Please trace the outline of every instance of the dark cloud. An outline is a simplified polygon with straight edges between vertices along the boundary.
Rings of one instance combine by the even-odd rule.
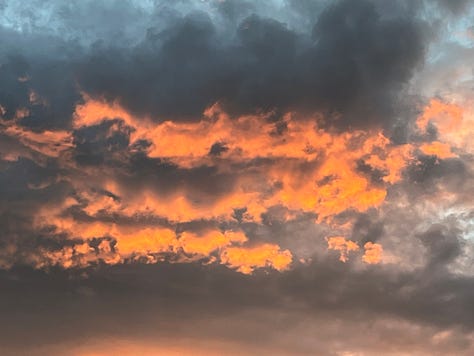
[[[4,62],[0,68],[1,87],[0,95],[0,99],[5,112],[3,116],[7,118],[13,118],[16,111],[26,104],[28,99],[28,90],[27,85],[19,80],[20,76],[26,78],[29,65],[23,58],[12,56]]]
[[[214,199],[232,191],[233,186],[236,181],[237,177],[231,173],[219,172],[218,168],[214,166],[201,166],[189,169],[182,168],[163,160],[150,158],[140,154],[131,157],[130,163],[127,167],[128,174],[121,175],[118,180],[123,182],[126,187],[139,190],[144,186],[148,186],[155,189],[160,193],[167,194],[185,189],[189,189],[190,193],[195,195],[195,199],[210,199],[209,203]]]
[[[60,171],[54,162],[50,162],[43,167],[29,159],[21,158],[13,162],[6,162],[0,161],[0,225],[2,229],[0,236],[0,266],[8,266],[25,263],[42,243],[40,241],[42,233],[34,229],[34,214],[46,204],[59,204],[65,196],[71,193],[71,187],[64,181],[58,178]]]
[[[82,100],[75,82],[71,64],[67,61],[55,61],[47,60],[46,63],[36,63],[32,70],[26,74],[32,79],[28,86],[30,90],[41,98],[45,98],[45,102],[41,105],[31,103],[27,106],[30,110],[30,114],[20,121],[21,125],[37,130],[65,128],[69,127],[72,115],[77,104]]]
[[[222,153],[227,151],[229,149],[222,143],[217,142],[211,146],[209,153],[210,155],[214,155],[218,156]]]
[[[430,259],[429,265],[433,268],[440,265],[444,267],[450,262],[461,254],[462,250],[461,245],[462,244],[461,240],[458,236],[461,232],[461,230],[442,225],[435,225],[419,237],[428,250],[428,255]]]
[[[5,110],[4,119],[10,120],[14,118],[18,110],[27,110],[25,115],[19,120],[19,124],[39,131],[55,129],[69,128],[76,104],[82,100],[74,78],[74,59],[70,57],[64,58],[57,58],[57,47],[52,54],[46,55],[35,53],[22,53],[22,50],[13,49],[5,55],[0,55],[0,101]],[[34,44],[26,42],[26,46]],[[48,47],[42,50],[47,51]]]
[[[414,164],[407,169],[406,173],[411,182],[415,183],[418,188],[433,193],[440,189],[439,183],[444,191],[456,192],[463,191],[471,186],[473,177],[472,173],[469,169],[469,164],[465,164],[470,160],[465,160],[457,158],[452,158],[441,160],[435,156],[421,156]]]
[[[161,338],[173,343],[180,334],[196,340],[213,335],[214,340],[237,342],[240,350],[252,347],[257,340],[254,333],[258,331],[258,342],[267,344],[266,349],[274,347],[283,355],[312,353],[316,350],[324,354],[331,354],[343,348],[353,350],[359,347],[368,354],[386,351],[387,346],[398,351],[406,347],[408,353],[416,350],[422,355],[441,350],[455,350],[457,354],[468,355],[471,349],[469,338],[449,334],[444,345],[437,345],[435,335],[447,330],[456,330],[458,323],[470,329],[472,321],[464,308],[472,308],[472,291],[467,288],[473,281],[442,275],[420,286],[420,274],[396,276],[387,271],[350,272],[341,263],[332,265],[316,263],[310,268],[298,268],[290,274],[243,276],[224,269],[203,267],[198,265],[171,265],[165,264],[146,266],[108,267],[99,273],[92,272],[87,280],[79,274],[72,275],[59,271],[45,272],[17,269],[10,274],[15,279],[3,275],[2,314],[8,325],[2,324],[2,346],[17,350],[20,343],[24,350],[60,340],[65,343],[89,340],[94,337],[138,339]],[[398,343],[416,330],[426,329],[427,335],[405,346]],[[371,340],[359,346],[357,340],[366,338],[365,326],[367,322],[378,326],[371,329]],[[19,338],[19,317],[23,322],[20,330],[34,333],[26,340]],[[399,319],[400,315],[419,324],[413,329]],[[392,325],[387,329],[398,334],[391,339],[381,326],[385,323]],[[337,346],[341,330],[346,332],[346,344]],[[303,332],[304,328],[319,329],[310,338]],[[373,341],[380,337],[384,342],[379,346]],[[34,301],[25,296],[33,294],[37,295]],[[399,331],[396,326],[398,322],[404,325]],[[16,296],[16,303],[11,303],[12,296]],[[340,320],[335,326],[330,320]],[[282,343],[277,339],[289,337]]]
[[[384,222],[374,214],[367,213],[365,214],[360,214],[354,224],[352,231],[352,239],[356,241],[361,241],[362,245],[369,241],[376,242],[384,233]]]
[[[74,137],[73,142],[76,146],[74,151],[76,161],[80,164],[88,164],[97,165],[104,164],[106,159],[111,162],[115,154],[125,151],[128,147],[130,142],[130,135],[132,128],[127,126],[120,120],[108,120],[96,125],[83,127],[74,131]]]
[[[370,125],[390,126],[391,120],[404,114],[396,110],[403,101],[403,88],[417,67],[422,63],[427,44],[423,24],[414,18],[404,17],[387,20],[383,19],[372,4],[366,1],[346,1],[329,6],[317,19],[311,36],[298,33],[278,21],[253,14],[239,23],[232,38],[224,40],[218,36],[218,30],[211,19],[203,13],[191,14],[177,21],[164,30],[157,31],[150,29],[146,38],[141,44],[131,50],[101,46],[95,50],[81,67],[78,78],[81,87],[94,95],[101,95],[112,100],[117,98],[134,113],[152,115],[155,119],[198,120],[205,108],[219,101],[234,115],[260,111],[305,109],[309,112],[320,111],[333,114],[339,120],[329,123],[341,126],[366,127]]]
[[[43,167],[31,160],[25,158],[21,158],[16,161],[10,162],[2,162],[2,169],[0,172],[0,178],[1,186],[0,191],[2,195],[2,202],[8,202],[12,204],[23,202],[27,203],[26,206],[34,202],[41,205],[45,200],[54,198],[51,191],[56,183],[56,178],[59,172],[55,162],[51,162],[48,166]]]

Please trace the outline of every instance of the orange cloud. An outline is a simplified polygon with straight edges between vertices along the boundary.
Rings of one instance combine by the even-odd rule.
[[[204,235],[200,235],[190,232],[183,232],[179,240],[180,245],[186,253],[195,254],[206,256],[210,255],[214,251],[222,249],[234,243],[240,244],[248,240],[242,232],[237,232],[227,231],[223,233],[219,231],[207,231]]]
[[[178,244],[175,232],[171,229],[159,227],[147,227],[143,228],[137,227],[115,227],[111,234],[117,241],[117,251],[123,256],[127,257],[137,255],[139,256],[157,253],[170,252],[174,252]]]
[[[30,262],[38,268],[56,265],[64,268],[79,267],[84,267],[101,261],[108,264],[122,263],[128,260],[139,260],[148,263],[156,263],[160,261],[159,255],[165,253],[171,253],[179,257],[178,262],[190,262],[202,259],[223,264],[242,273],[249,274],[257,268],[269,267],[279,271],[285,270],[291,264],[292,256],[288,250],[281,251],[279,246],[274,244],[265,244],[254,247],[245,245],[248,239],[242,231],[230,231],[208,230],[203,233],[198,233],[186,231],[178,235],[172,229],[161,227],[124,226],[114,223],[106,223],[98,221],[90,222],[80,222],[70,218],[58,216],[39,216],[36,223],[39,228],[54,226],[57,233],[66,234],[71,240],[82,239],[86,241],[54,251],[41,250],[39,255],[30,256]],[[99,238],[104,238],[96,248],[92,248],[88,241]]]
[[[348,259],[348,255],[350,252],[359,250],[359,246],[354,242],[343,237],[337,236],[333,236],[335,237],[330,237],[326,239],[328,244],[328,249],[330,249],[335,250],[340,252],[340,255],[339,260],[345,263]]]
[[[441,133],[451,132],[460,126],[463,119],[463,109],[459,106],[455,104],[447,103],[437,99],[432,99],[424,110],[422,114],[417,120],[418,129],[425,130],[430,122],[436,125],[436,126]]]
[[[434,155],[442,159],[457,157],[451,150],[451,149],[450,145],[436,141],[429,143],[425,143],[420,146],[420,149],[424,154],[429,155]]]
[[[412,147],[408,145],[395,146],[380,132],[367,132],[358,131],[335,134],[317,127],[318,118],[312,117],[305,120],[295,120],[290,112],[283,117],[286,129],[283,133],[277,134],[273,123],[268,119],[268,115],[250,115],[231,118],[217,104],[207,109],[201,121],[194,123],[179,123],[167,121],[153,125],[149,118],[136,118],[116,104],[111,104],[85,97],[85,104],[76,107],[75,127],[98,123],[107,118],[121,118],[134,129],[131,140],[145,139],[152,143],[147,155],[167,159],[184,169],[202,165],[213,165],[223,172],[230,170],[235,173],[230,166],[231,162],[244,163],[260,158],[268,159],[267,167],[238,172],[236,188],[229,193],[201,204],[188,191],[177,191],[164,198],[146,189],[116,208],[128,215],[136,213],[150,213],[168,218],[173,221],[186,221],[205,218],[215,218],[230,219],[235,209],[246,209],[245,218],[255,221],[270,207],[281,204],[291,210],[317,213],[319,222],[330,221],[331,217],[348,209],[362,211],[382,205],[386,195],[386,187],[375,186],[357,169],[357,161],[361,159],[384,174],[383,179],[387,184],[392,184],[401,179],[401,172],[411,158]],[[219,143],[226,148],[218,157],[212,157],[209,153],[214,143]],[[127,191],[127,187],[116,187],[118,196]],[[270,191],[267,186],[274,184],[277,188]]]
[[[244,274],[250,274],[257,268],[270,267],[280,271],[288,269],[292,261],[292,255],[289,250],[281,250],[278,245],[270,244],[264,244],[253,247],[229,247],[224,250],[220,256],[222,263]]]
[[[15,138],[25,146],[33,151],[49,157],[59,157],[61,153],[73,147],[71,133],[67,131],[50,131],[46,130],[42,132],[34,132],[13,123],[7,126],[5,126],[0,123],[0,132],[8,136]]]
[[[368,242],[364,245],[365,252],[362,258],[365,263],[370,264],[377,264],[381,262],[382,261],[382,257],[383,251],[382,245],[376,243]]]
[[[231,119],[217,104],[205,111],[202,121],[191,123],[162,122],[154,125],[149,118],[136,118],[118,105],[85,97],[85,102],[76,108],[74,126],[79,127],[97,124],[106,119],[119,118],[132,128],[131,142],[144,139],[152,143],[147,155],[164,158],[183,168],[190,168],[201,165],[214,165],[219,171],[236,174],[234,183],[225,194],[207,197],[184,186],[165,194],[147,187],[133,191],[115,179],[114,172],[101,171],[99,175],[93,168],[83,168],[80,174],[95,176],[90,188],[86,179],[71,180],[81,204],[70,202],[92,218],[98,217],[101,213],[116,214],[126,217],[141,216],[159,216],[175,223],[204,219],[233,220],[234,209],[245,209],[244,220],[260,222],[260,216],[273,206],[283,206],[290,210],[288,217],[295,216],[291,212],[314,212],[318,217],[318,222],[331,222],[334,216],[348,209],[362,211],[382,205],[386,196],[386,186],[374,185],[357,167],[359,159],[383,173],[383,180],[388,185],[401,180],[401,172],[412,157],[413,146],[409,145],[395,146],[379,131],[334,133],[318,128],[316,119],[294,120],[290,112],[283,117],[287,129],[279,135],[266,115],[251,115]],[[292,259],[291,252],[273,244],[250,247],[244,245],[247,239],[243,233],[210,230],[199,234],[187,231],[178,235],[170,229],[154,227],[127,227],[116,224],[105,224],[97,220],[86,224],[61,216],[64,206],[47,219],[43,219],[69,236],[86,240],[99,237],[112,237],[116,243],[113,249],[108,243],[102,241],[101,250],[93,252],[114,263],[132,258],[146,257],[148,262],[156,262],[155,254],[185,252],[193,261],[199,256],[220,262],[242,273],[251,273],[255,268],[270,267],[280,270],[288,268]],[[328,248],[340,251],[340,260],[346,262],[348,253],[360,249],[355,243],[340,237],[328,238]],[[246,164],[260,158],[268,159],[266,165],[235,171],[231,164]],[[218,142],[226,149],[214,157],[209,154],[211,146]],[[111,192],[114,196],[96,193],[102,190]],[[64,251],[65,260],[71,255],[71,251]],[[81,255],[80,251],[73,250],[72,255]]]
[[[373,147],[373,150],[378,153],[371,153],[365,161],[368,164],[372,167],[386,173],[382,178],[383,181],[387,183],[393,184],[401,180],[401,173],[409,161],[413,159],[413,152],[414,147],[410,144],[406,144],[398,146],[392,147],[387,142],[386,144]]]
[[[206,110],[201,120],[196,122],[153,122],[150,117],[136,117],[117,104],[84,96],[84,102],[76,107],[73,120],[73,129],[97,124],[107,119],[120,119],[130,127],[130,141],[132,145],[139,140],[149,140],[148,157],[162,159],[175,165],[183,172],[199,167],[214,167],[216,172],[232,176],[232,180],[223,192],[205,191],[181,183],[164,191],[152,186],[131,187],[118,178],[114,167],[92,167],[78,166],[67,155],[68,149],[73,149],[72,132],[66,131],[35,133],[14,125],[3,128],[4,132],[16,137],[26,146],[45,155],[63,158],[60,163],[73,172],[65,177],[74,190],[75,197],[61,206],[51,207],[37,213],[38,225],[44,227],[46,223],[71,238],[87,242],[95,238],[104,238],[99,247],[75,246],[49,254],[49,259],[63,266],[92,263],[98,259],[114,263],[143,258],[150,262],[157,262],[157,254],[188,255],[191,260],[202,259],[215,260],[243,273],[251,273],[255,268],[268,267],[283,271],[291,264],[291,252],[272,244],[249,247],[244,233],[212,230],[200,233],[186,231],[177,235],[173,229],[153,226],[128,226],[118,223],[102,223],[101,218],[104,214],[132,220],[136,217],[158,217],[166,219],[171,225],[198,220],[235,221],[235,209],[243,210],[243,221],[261,222],[261,215],[274,206],[286,207],[288,219],[303,213],[314,213],[318,223],[335,224],[335,216],[347,210],[360,212],[379,207],[384,203],[389,186],[401,181],[403,169],[414,159],[415,144],[395,145],[379,130],[368,131],[334,132],[317,126],[322,118],[317,116],[295,119],[294,113],[286,113],[281,120],[285,130],[279,132],[270,118],[271,113],[231,117],[216,104]],[[457,109],[434,102],[418,121],[419,127],[423,129],[440,115],[460,115]],[[329,249],[340,251],[340,260],[346,262],[349,253],[360,249],[355,242],[336,236],[327,239]],[[417,148],[424,153],[437,151],[438,157],[449,157],[451,146],[443,141],[424,144]],[[72,207],[91,218],[88,222],[77,221],[63,212]],[[369,175],[359,167],[361,162],[380,173],[382,181],[374,184]],[[217,143],[224,148],[218,153],[210,154],[211,148]],[[126,160],[128,156],[121,154],[113,159]],[[455,119],[451,125],[456,125],[459,120]]]
[[[438,139],[449,146],[459,148],[469,153],[474,152],[474,146],[472,138],[472,134],[474,131],[474,102],[472,98],[468,98],[450,102],[442,101],[438,99],[432,99],[424,109],[422,114],[417,118],[417,126],[420,131],[425,132],[429,123],[435,126],[438,132]],[[448,152],[447,148],[443,148],[441,154]],[[437,148],[438,153],[440,148]]]
[[[87,94],[83,94],[85,102],[84,104],[77,105],[75,109],[73,124],[76,129],[85,126],[89,126],[98,124],[107,119],[114,119],[119,118],[129,125],[133,125],[135,121],[133,117],[125,110],[115,103],[109,104],[104,101],[91,99]]]

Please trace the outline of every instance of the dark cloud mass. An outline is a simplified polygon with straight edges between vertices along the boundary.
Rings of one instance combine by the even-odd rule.
[[[474,7],[472,1],[304,0],[178,0],[0,1],[0,355],[58,356],[111,355],[474,355],[474,172],[473,31]]]
[[[87,58],[79,71],[79,82],[87,91],[121,103],[137,114],[151,115],[158,120],[174,119],[196,120],[208,106],[220,101],[232,114],[246,114],[258,111],[273,111],[304,110],[309,113],[323,111],[329,114],[329,125],[348,125],[366,127],[372,123],[390,126],[390,121],[404,114],[396,110],[403,98],[403,90],[416,67],[422,63],[426,48],[426,29],[421,20],[407,16],[388,20],[383,19],[373,4],[367,1],[346,1],[329,5],[315,22],[311,33],[301,33],[290,28],[283,22],[256,14],[244,18],[228,36],[219,36],[219,30],[208,15],[203,13],[191,13],[163,30],[148,29],[146,38],[134,48],[120,48],[120,44],[99,46]],[[341,117],[333,122],[332,115]]]

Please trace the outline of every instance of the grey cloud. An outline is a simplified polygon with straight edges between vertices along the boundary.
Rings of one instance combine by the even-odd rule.
[[[87,343],[95,338],[124,337],[141,340],[163,338],[176,342],[180,338],[205,339],[212,334],[216,340],[237,342],[240,351],[255,344],[257,332],[259,344],[266,351],[275,347],[282,355],[315,353],[335,354],[343,348],[347,351],[359,350],[369,355],[387,351],[386,346],[394,351],[421,355],[448,352],[468,355],[472,348],[468,330],[448,322],[455,316],[458,322],[470,324],[469,317],[464,311],[472,299],[472,291],[459,298],[460,287],[471,284],[472,280],[444,280],[438,278],[428,286],[414,287],[420,284],[417,275],[396,278],[386,271],[351,272],[343,265],[323,266],[318,264],[286,274],[243,276],[218,268],[211,269],[194,265],[160,265],[152,266],[109,267],[84,279],[79,274],[72,278],[59,271],[49,274],[18,269],[14,273],[16,279],[3,279],[4,291],[1,299],[18,294],[13,310],[2,303],[2,314],[9,325],[2,324],[2,346],[17,350],[21,342],[24,350],[56,340],[82,340]],[[41,330],[26,341],[18,338],[18,313],[26,323],[21,326],[22,330]],[[447,330],[455,330],[440,344],[430,338]],[[428,333],[416,341],[409,336],[423,328]],[[318,331],[310,337],[304,331],[305,327]],[[368,339],[365,325],[369,324],[374,326]],[[23,296],[35,292],[36,298],[34,302]],[[340,343],[340,332],[346,333],[344,345]],[[78,292],[85,289],[94,292],[85,294]],[[409,340],[410,344],[403,346],[403,340]],[[380,345],[375,339],[383,340]],[[402,314],[406,321],[399,319]],[[403,327],[396,327],[399,322]]]
[[[106,160],[111,161],[115,153],[125,151],[128,147],[130,143],[130,134],[133,129],[124,124],[122,120],[106,120],[99,124],[80,128],[74,131],[73,137],[73,142],[75,145],[74,153],[76,161],[80,164],[89,165],[87,164],[96,165],[105,164]]]
[[[469,6],[472,6],[473,4],[472,0],[436,0],[436,3],[444,10],[449,10],[447,11],[454,15],[459,15],[464,11],[469,9]]]
[[[218,29],[207,15],[195,13],[180,19],[166,29],[156,32],[149,29],[147,39],[131,51],[106,46],[97,49],[80,69],[78,81],[85,90],[95,95],[102,95],[110,99],[119,98],[121,103],[137,114],[152,114],[158,119],[197,120],[205,108],[219,100],[230,113],[239,114],[263,110],[287,111],[295,109],[340,114],[340,119],[329,124],[343,127],[376,125],[390,127],[390,121],[402,114],[395,109],[403,99],[403,87],[423,60],[427,39],[423,24],[414,18],[403,17],[387,20],[382,19],[373,5],[366,1],[336,3],[321,13],[311,34],[303,35],[288,28],[284,23],[254,15],[246,18],[236,28],[235,37],[224,41],[217,35]]]

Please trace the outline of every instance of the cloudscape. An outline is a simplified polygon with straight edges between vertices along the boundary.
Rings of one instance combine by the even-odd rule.
[[[0,355],[54,356],[165,355],[320,355],[324,356],[445,355],[468,356],[474,353],[474,5],[470,0],[82,0],[0,0]]]

